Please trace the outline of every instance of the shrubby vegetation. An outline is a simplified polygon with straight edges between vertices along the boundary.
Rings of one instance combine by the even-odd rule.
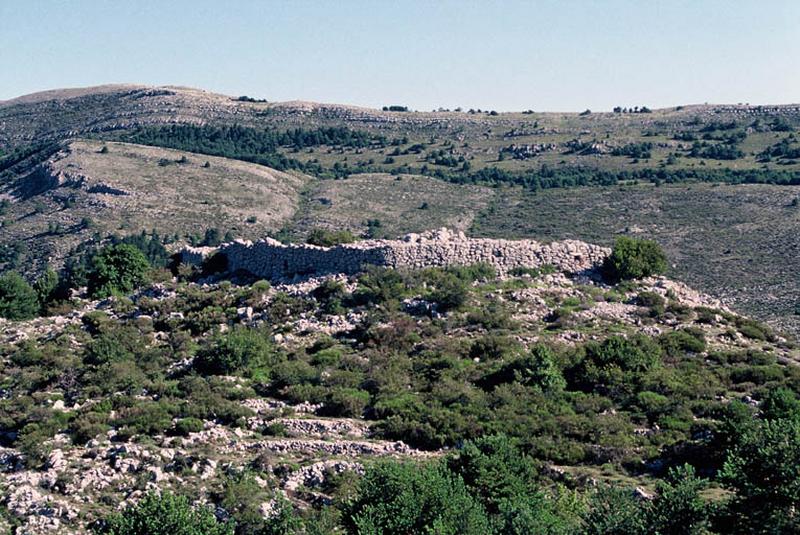
[[[26,280],[17,273],[13,272],[7,272],[0,276],[0,317],[12,320],[22,320],[29,319],[37,315],[40,307],[39,297],[34,289],[28,284]]]
[[[374,146],[380,147],[389,144],[385,137],[342,127],[333,127],[310,129],[298,128],[284,131],[250,128],[236,125],[219,127],[207,125],[173,125],[167,126],[142,128],[131,133],[123,134],[120,139],[127,142],[178,149],[196,153],[242,160],[267,166],[280,170],[296,169],[322,177],[332,177],[341,176],[342,172],[338,168],[327,170],[316,164],[301,162],[283,155],[277,150],[282,147],[289,147],[296,150],[324,145],[358,148]]]
[[[606,260],[603,266],[604,276],[613,281],[637,279],[662,274],[666,271],[667,265],[666,255],[656,242],[649,240],[644,240],[623,236],[616,239],[611,255]]]
[[[456,173],[439,170],[405,169],[401,172],[427,174],[453,183],[461,184],[516,185],[533,191],[544,189],[593,186],[611,186],[633,181],[639,181],[657,184],[667,183],[702,182],[736,184],[762,184],[795,185],[800,184],[798,174],[790,171],[766,169],[755,169],[751,170],[686,168],[678,169],[651,168],[632,171],[620,171],[580,168],[572,168],[568,166],[554,167],[543,165],[539,168],[522,171],[508,171],[494,167],[486,167],[477,171]]]
[[[150,493],[135,505],[130,506],[121,513],[110,517],[94,529],[94,533],[106,535],[234,535],[234,526],[233,522],[225,523],[219,522],[210,509],[202,507],[193,507],[186,498],[166,493],[160,496]]]
[[[595,168],[545,165],[520,171],[512,171],[490,166],[473,171],[469,161],[440,150],[425,156],[439,168],[431,168],[426,165],[418,168],[407,165],[395,166],[394,155],[414,153],[414,146],[401,151],[399,145],[407,143],[408,139],[388,141],[385,137],[341,127],[276,131],[235,126],[225,127],[183,125],[144,128],[122,136],[123,141],[159,146],[249,161],[282,170],[295,169],[323,178],[342,178],[357,172],[383,172],[424,174],[459,184],[494,184],[517,185],[533,190],[585,186],[607,186],[634,181],[655,183],[716,182],[735,184],[750,183],[785,184],[800,185],[800,179],[796,172],[772,169],[715,169],[693,168],[667,169],[662,166],[633,170],[608,170]],[[737,145],[746,134],[742,131],[731,131],[726,124],[712,124],[699,131],[685,132],[682,140],[695,142],[686,155],[690,157],[720,160],[736,160],[745,155]],[[398,145],[396,151],[387,156],[383,165],[362,161],[351,167],[346,161],[338,161],[326,168],[313,159],[305,163],[281,153],[279,149],[288,148],[295,151],[324,145],[356,149],[375,148]],[[653,146],[651,142],[636,142],[614,148],[610,154],[638,159],[650,159]],[[789,158],[791,153],[781,154],[780,158]],[[417,144],[420,152],[425,144]],[[704,136],[703,140],[696,139],[698,134]]]
[[[349,243],[356,241],[356,237],[350,232],[346,230],[334,231],[318,228],[311,230],[307,237],[306,242],[313,245],[328,247]]]
[[[605,533],[792,532],[798,482],[800,402],[795,395],[800,381],[796,368],[779,365],[775,354],[759,350],[711,350],[702,330],[683,326],[656,336],[602,332],[570,345],[519,342],[528,333],[513,316],[513,304],[498,297],[498,290],[532,287],[545,269],[500,282],[489,265],[407,271],[373,268],[358,276],[356,289],[331,280],[305,296],[276,292],[264,281],[248,286],[167,284],[175,296],[165,299],[137,298],[136,316],[124,298],[113,302],[117,320],[99,310],[83,316],[83,326],[42,341],[21,343],[8,351],[2,387],[16,394],[0,400],[1,445],[20,449],[31,467],[46,463],[52,437],[63,431],[78,446],[113,429],[116,441],[147,440],[156,435],[189,436],[213,422],[231,427],[246,426],[253,414],[240,400],[268,395],[290,403],[324,403],[321,415],[371,419],[376,438],[399,439],[419,449],[452,448],[445,456],[415,465],[391,462],[368,467],[365,476],[330,492],[337,498],[332,505],[302,512],[281,501],[275,521],[265,522],[258,512],[259,504],[274,498],[271,474],[258,473],[268,487],[257,486],[251,472],[231,473],[214,493],[212,500],[234,516],[236,533],[328,533],[338,529],[353,533]],[[722,311],[682,306],[671,297],[638,290],[635,281],[584,289],[592,298],[613,301],[626,291],[642,306],[641,323],[670,319],[713,323],[723,330],[763,342],[777,339],[767,327]],[[309,347],[279,345],[271,337],[289,332],[296,318],[340,314],[353,308],[365,321],[342,338],[320,337]],[[661,255],[653,245],[625,238],[617,249],[617,272],[638,277],[660,265]],[[604,475],[654,478],[652,500],[639,499],[627,485],[599,483],[594,489],[569,473],[555,474],[549,465],[591,469]],[[150,498],[129,518],[180,518],[203,512]],[[545,331],[559,331],[585,303],[571,295],[552,305],[563,313],[546,321]],[[63,413],[38,403],[40,392],[60,391],[67,406],[79,403],[82,408]],[[260,328],[245,325],[238,310],[261,303],[271,291]],[[36,306],[53,288],[52,274],[30,289]],[[762,402],[758,411],[730,399],[747,395]],[[272,436],[284,433],[277,422],[265,422],[262,433]],[[131,526],[133,521],[116,517],[103,526]],[[714,502],[703,492],[710,486],[716,491]]]
[[[60,143],[50,142],[41,142],[30,145],[17,147],[7,154],[0,156],[0,180],[14,176],[16,172],[32,168],[37,164],[45,160],[57,152],[61,147]]]
[[[87,277],[89,295],[96,297],[104,297],[121,294],[128,293],[145,283],[147,279],[147,274],[151,266],[144,254],[136,247],[126,244],[118,244],[105,247],[92,257]]]
[[[229,478],[219,496],[221,506],[233,515],[235,522],[221,523],[206,508],[190,506],[186,500],[170,494],[148,494],[136,505],[99,523],[94,532],[123,535],[160,534],[173,530],[176,534],[212,533],[240,533],[323,533],[338,529],[351,534],[397,534],[418,533],[467,534],[497,534],[608,535],[619,534],[792,533],[798,528],[792,509],[798,500],[790,484],[797,481],[794,464],[756,468],[754,463],[789,462],[800,443],[795,433],[784,439],[776,433],[797,427],[792,420],[756,420],[749,435],[736,446],[721,475],[737,493],[712,503],[701,494],[711,483],[687,463],[670,469],[656,485],[654,496],[645,499],[628,486],[602,484],[586,490],[572,490],[562,485],[546,486],[540,463],[525,454],[514,441],[498,434],[467,442],[441,459],[422,461],[382,461],[369,464],[365,475],[358,479],[349,497],[317,512],[301,514],[279,499],[276,514],[266,521],[257,510],[258,502],[268,498],[270,492],[258,486],[247,471]],[[770,469],[793,474],[777,482],[765,479]]]

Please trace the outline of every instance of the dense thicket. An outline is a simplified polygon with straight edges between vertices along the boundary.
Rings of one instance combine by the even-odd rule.
[[[761,169],[755,170],[713,169],[647,169],[631,171],[612,171],[587,168],[543,166],[537,169],[515,172],[489,167],[470,173],[456,173],[437,170],[428,174],[455,183],[466,184],[515,185],[534,190],[566,187],[589,186],[611,186],[630,181],[642,181],[656,184],[667,183],[698,182],[718,182],[732,184],[759,184],[796,185],[800,184],[800,173],[790,171]]]

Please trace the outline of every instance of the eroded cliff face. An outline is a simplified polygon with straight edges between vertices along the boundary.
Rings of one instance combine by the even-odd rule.
[[[443,228],[420,234],[409,234],[398,240],[369,240],[332,247],[322,247],[304,244],[284,244],[269,238],[255,242],[237,241],[223,245],[216,251],[227,259],[227,269],[231,272],[246,272],[255,276],[275,280],[304,276],[338,273],[351,274],[362,270],[369,265],[397,268],[414,268],[437,267],[486,263],[494,267],[500,275],[519,267],[535,268],[550,265],[560,271],[577,273],[595,270],[610,253],[610,249],[573,240],[544,244],[534,240],[513,240],[468,238],[461,232],[455,232]],[[187,249],[182,252],[182,261],[197,264],[212,251],[207,250]]]

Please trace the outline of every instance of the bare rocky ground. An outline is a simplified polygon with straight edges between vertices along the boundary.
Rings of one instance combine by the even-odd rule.
[[[180,437],[159,435],[120,440],[113,430],[83,445],[73,445],[65,434],[58,434],[51,440],[51,450],[42,468],[32,468],[19,450],[0,448],[0,503],[18,524],[16,533],[84,533],[86,524],[106,511],[122,507],[151,489],[192,489],[196,500],[205,503],[223,476],[257,464],[271,480],[258,479],[260,485],[273,487],[300,506],[328,499],[323,489],[328,478],[349,471],[360,473],[365,464],[382,457],[406,458],[425,457],[439,453],[416,450],[401,442],[375,439],[372,435],[373,422],[357,418],[329,418],[316,415],[323,406],[306,403],[292,405],[277,399],[254,397],[239,402],[253,412],[245,426],[232,428],[210,420],[204,421],[202,430]],[[518,340],[527,346],[543,340],[567,345],[607,337],[609,332],[659,334],[689,327],[702,329],[707,343],[706,353],[695,356],[698,360],[714,350],[759,349],[776,353],[783,363],[798,363],[798,350],[779,337],[767,341],[750,339],[730,328],[731,312],[717,300],[663,277],[647,279],[622,291],[587,277],[572,278],[557,273],[535,277],[508,277],[480,287],[480,298],[489,306],[496,301],[513,310],[513,320],[520,323]],[[9,347],[31,339],[49,339],[68,328],[84,328],[82,320],[89,312],[101,310],[118,319],[142,317],[136,303],[174,300],[177,290],[172,282],[146,289],[133,297],[133,307],[121,307],[115,300],[95,301],[80,299],[71,313],[23,322],[0,321],[1,342]],[[273,338],[276,344],[287,349],[306,346],[323,335],[346,335],[363,320],[352,311],[342,315],[303,313],[289,321]],[[315,279],[272,287],[262,299],[239,311],[244,323],[251,326],[265,325],[268,305],[279,295],[307,295],[326,279]],[[662,295],[674,309],[707,311],[702,323],[694,316],[669,315],[654,319],[636,299],[643,291]],[[69,413],[81,408],[65,406],[55,393],[42,393],[41,401],[53,409]],[[450,335],[469,339],[482,335],[481,329],[467,328]],[[353,280],[338,275],[335,279],[353,289]],[[218,290],[217,284],[205,284],[197,289]],[[269,516],[271,505],[266,501],[261,510]],[[554,314],[558,315],[559,329],[552,329]],[[270,435],[269,429],[280,429],[279,436]],[[237,386],[240,379],[231,376],[228,380]]]

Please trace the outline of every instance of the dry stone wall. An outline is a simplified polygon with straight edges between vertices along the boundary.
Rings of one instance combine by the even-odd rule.
[[[418,268],[489,263],[502,275],[517,267],[535,268],[550,264],[561,271],[574,273],[591,271],[599,266],[611,251],[607,248],[572,240],[543,244],[533,240],[513,240],[468,238],[461,232],[440,229],[420,234],[409,234],[398,240],[368,240],[331,247],[322,247],[305,244],[284,244],[269,238],[255,242],[238,240],[221,246],[218,251],[227,258],[228,270],[232,272],[243,271],[259,277],[275,280],[283,280],[297,277],[339,273],[350,274],[359,272],[369,265],[397,268]],[[207,252],[188,248],[183,253],[183,261],[194,263]]]

